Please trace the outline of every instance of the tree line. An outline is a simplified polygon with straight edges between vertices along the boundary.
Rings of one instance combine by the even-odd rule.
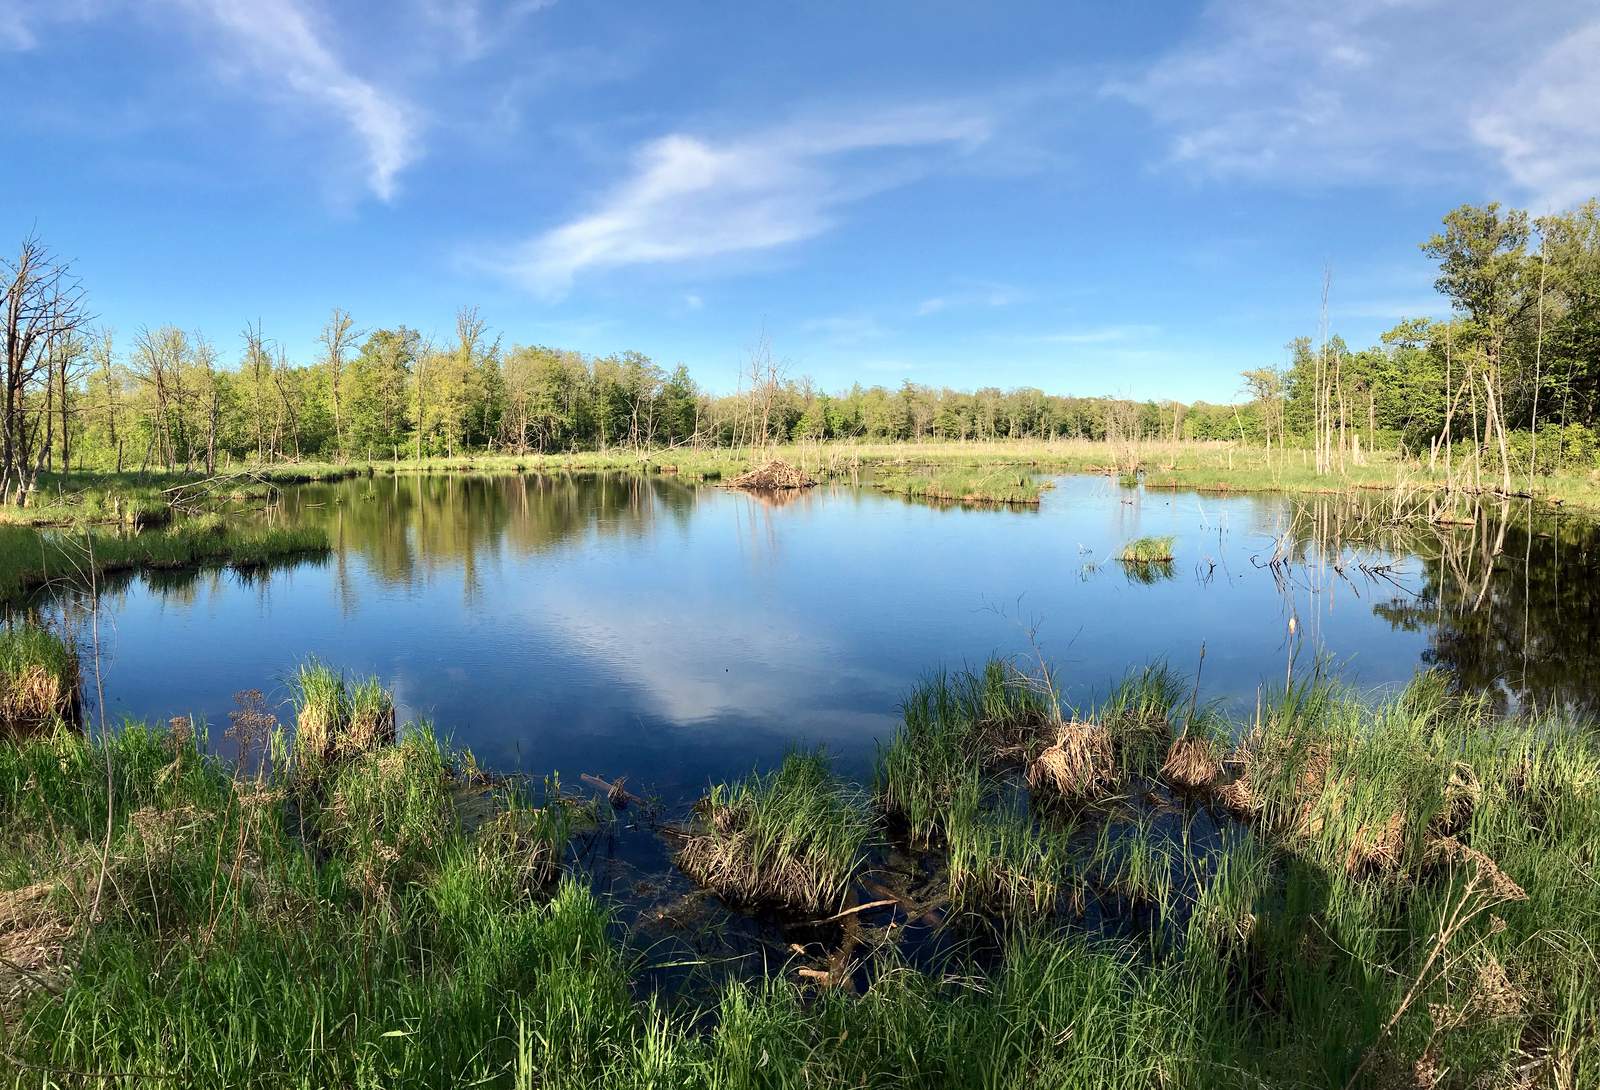
[[[1450,319],[1403,321],[1366,349],[1354,350],[1325,328],[1289,344],[1284,363],[1244,370],[1243,400],[1235,404],[1063,396],[1033,388],[957,390],[911,383],[823,392],[809,379],[790,377],[764,342],[753,351],[736,393],[717,396],[700,387],[682,363],[668,370],[637,351],[597,357],[555,347],[506,345],[474,307],[460,310],[451,336],[433,339],[405,326],[362,330],[348,312],[335,308],[324,323],[314,359],[295,360],[257,324],[248,324],[228,346],[172,325],[141,329],[122,341],[95,325],[73,270],[32,236],[0,268],[4,400],[0,431],[0,490],[11,501],[32,489],[41,472],[57,469],[215,469],[235,462],[452,455],[478,451],[545,452],[686,444],[739,445],[798,440],[1235,439],[1277,448],[1310,448],[1320,468],[1336,470],[1375,448],[1394,446],[1510,487],[1512,472],[1595,456],[1600,394],[1600,202],[1591,201],[1570,212],[1538,219],[1494,204],[1454,209],[1423,248],[1438,264],[1437,287],[1453,307]]]

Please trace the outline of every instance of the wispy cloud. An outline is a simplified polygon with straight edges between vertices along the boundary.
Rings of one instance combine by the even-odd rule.
[[[1110,325],[1025,336],[1020,339],[1030,343],[1066,345],[1082,345],[1103,344],[1143,339],[1158,335],[1161,328],[1151,325]]]
[[[0,0],[0,51],[27,51],[39,47],[39,34],[48,24],[61,24],[87,21],[98,16],[107,5],[106,0]]]
[[[512,0],[506,3],[481,0],[414,0],[425,24],[444,32],[461,58],[471,60],[479,58],[501,43],[506,41],[522,20],[555,4],[557,0]]]
[[[1507,87],[1472,122],[1472,132],[1479,141],[1496,152],[1505,171],[1524,191],[1543,197],[1544,211],[1560,209],[1600,193],[1600,62],[1600,18],[1559,40]]]
[[[937,163],[936,151],[968,151],[986,140],[990,123],[978,112],[957,107],[926,106],[886,111],[852,119],[801,121],[724,140],[677,132],[648,142],[633,153],[631,175],[584,215],[532,238],[504,265],[507,271],[539,294],[558,297],[580,273],[635,265],[683,262],[775,248],[814,237],[834,226],[842,206],[926,175]]]
[[[206,20],[223,33],[232,48],[232,58],[258,94],[270,97],[285,87],[297,100],[337,117],[352,130],[364,148],[367,185],[385,202],[393,197],[398,173],[418,156],[418,126],[410,107],[348,70],[298,0],[178,0],[180,7]]]
[[[801,332],[817,335],[829,343],[838,346],[850,345],[881,339],[888,333],[876,319],[868,315],[835,315],[807,320],[800,325]]]
[[[330,31],[300,0],[168,0],[136,10],[168,29],[175,21],[204,41],[201,55],[255,96],[276,103],[287,102],[329,116],[350,129],[362,146],[365,184],[382,200],[394,196],[397,175],[419,155],[416,112],[399,97],[354,73],[329,43]],[[43,49],[41,34],[58,25],[127,17],[127,12],[111,0],[53,0],[31,3],[26,0],[0,0],[0,49],[24,50]]]
[[[1110,81],[1103,90],[1143,107],[1169,135],[1166,162],[1218,176],[1312,183],[1444,179],[1485,157],[1499,165],[1506,181],[1537,201],[1565,204],[1594,189],[1600,170],[1600,70],[1591,59],[1600,48],[1600,30],[1592,0],[1554,0],[1538,5],[1507,5],[1495,0],[1356,0],[1332,5],[1304,0],[1212,0],[1190,39],[1134,74]]]
[[[924,317],[954,309],[972,307],[1002,307],[1015,304],[1024,297],[1020,290],[1006,285],[989,283],[973,285],[948,294],[928,298],[919,303],[915,312],[917,316]]]

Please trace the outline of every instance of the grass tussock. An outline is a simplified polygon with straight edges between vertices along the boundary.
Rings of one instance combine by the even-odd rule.
[[[304,768],[311,769],[374,751],[395,741],[396,715],[392,696],[374,676],[350,686],[343,674],[312,658],[299,667],[294,682],[296,712],[295,757]]]
[[[1128,542],[1123,548],[1118,558],[1123,563],[1129,565],[1164,564],[1174,561],[1173,547],[1176,537],[1168,535],[1143,537]]]
[[[987,805],[985,779],[974,770],[955,795],[948,820],[946,842],[948,896],[954,908],[969,915],[1010,921],[1042,918],[1078,901],[1080,895],[1074,879],[1073,853],[1067,835],[1048,823],[1037,823],[1026,807],[1015,799]]]
[[[1052,743],[1040,752],[1027,767],[1028,784],[1036,791],[1047,791],[1069,801],[1081,801],[1097,799],[1114,790],[1120,781],[1112,735],[1102,723],[1073,721],[1063,724]]]
[[[727,785],[715,785],[698,807],[702,824],[678,852],[677,863],[685,873],[726,899],[741,904],[781,906],[818,915],[839,910],[861,863],[873,822],[865,809],[833,775],[827,757],[819,752],[791,753],[776,772]]]
[[[78,718],[80,684],[79,663],[74,649],[53,630],[22,620],[0,629],[0,734],[34,732],[57,722],[75,724]]]
[[[889,743],[879,748],[874,790],[883,810],[916,846],[939,843],[948,825],[948,813],[958,792],[966,787],[970,772],[1021,758],[1058,717],[1051,701],[1004,660],[990,659],[981,670],[937,675],[913,689],[903,704],[903,723]]]

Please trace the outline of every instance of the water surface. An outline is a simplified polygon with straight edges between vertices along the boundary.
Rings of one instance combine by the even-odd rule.
[[[841,483],[773,499],[656,476],[386,476],[288,489],[272,517],[327,526],[333,555],[247,579],[228,570],[132,579],[104,596],[99,658],[108,714],[158,719],[193,713],[220,734],[238,691],[257,688],[281,702],[294,664],[308,654],[392,684],[404,717],[431,719],[488,767],[623,776],[673,799],[777,759],[794,744],[826,744],[849,774],[866,775],[875,743],[894,729],[898,702],[917,677],[1002,654],[1048,658],[1071,700],[1088,700],[1131,665],[1162,657],[1191,673],[1205,644],[1201,694],[1247,711],[1260,689],[1325,657],[1361,686],[1398,685],[1420,667],[1438,664],[1502,700],[1556,701],[1589,711],[1600,702],[1595,536],[1588,524],[1502,504],[1478,510],[1468,526],[1394,525],[1382,501],[1339,497],[1219,496],[1124,489],[1101,477],[1060,478],[1038,509],[940,508]],[[1172,565],[1130,571],[1113,558],[1130,538],[1176,534]]]

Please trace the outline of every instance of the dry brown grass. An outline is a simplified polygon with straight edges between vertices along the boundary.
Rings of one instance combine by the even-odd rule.
[[[75,722],[78,697],[77,675],[63,676],[41,665],[31,664],[24,667],[0,688],[0,725],[20,734],[35,731],[45,724],[58,720]]]
[[[1161,776],[1174,786],[1188,790],[1201,790],[1210,788],[1221,774],[1222,766],[1215,744],[1208,739],[1185,735],[1173,740],[1161,769]]]
[[[52,905],[59,883],[44,880],[14,891],[0,892],[0,1015],[18,1008],[38,990],[59,991],[69,973],[66,944],[72,930],[71,922]]]
[[[1092,801],[1103,797],[1114,789],[1119,779],[1112,739],[1108,730],[1100,724],[1075,720],[1062,726],[1055,741],[1030,762],[1027,769],[1027,782],[1032,789],[1052,792],[1069,801]]]
[[[809,870],[798,857],[780,853],[764,854],[759,860],[747,830],[748,816],[741,808],[730,806],[706,807],[707,833],[691,837],[677,855],[677,864],[690,878],[730,902],[744,904],[771,903],[819,912],[830,906],[810,894],[815,883]]]

